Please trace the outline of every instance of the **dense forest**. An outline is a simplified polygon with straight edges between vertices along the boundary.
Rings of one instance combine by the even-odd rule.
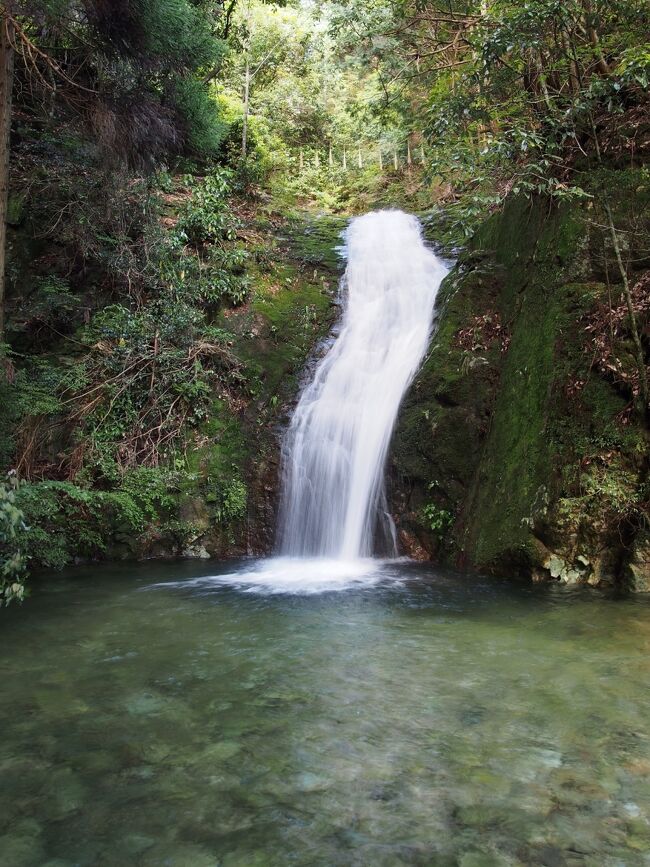
[[[273,544],[280,437],[306,366],[336,318],[340,233],[349,216],[376,208],[401,207],[420,215],[428,240],[455,265],[440,291],[437,334],[402,411],[389,461],[390,501],[403,551],[460,567],[564,581],[650,588],[648,441],[650,326],[650,43],[650,11],[643,0],[360,0],[275,3],[247,0],[13,0],[3,3],[0,54],[0,428],[0,586],[4,603],[25,597],[27,572],[100,558],[219,557],[267,552]]]

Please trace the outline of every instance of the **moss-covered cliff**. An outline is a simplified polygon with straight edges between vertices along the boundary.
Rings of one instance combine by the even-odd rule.
[[[10,233],[8,328],[9,353],[0,365],[0,469],[13,469],[12,484],[19,482],[15,503],[25,516],[15,544],[32,567],[58,568],[74,561],[100,558],[225,557],[269,551],[273,541],[281,428],[309,356],[332,325],[340,264],[336,251],[345,220],[282,215],[264,196],[248,203],[233,195],[229,175],[218,170],[208,176],[157,177],[125,203],[118,199],[105,235],[93,226],[91,242],[83,237],[84,267],[71,270],[79,240],[33,248],[40,213],[24,207]],[[119,234],[119,205],[136,214],[128,238]]]
[[[403,543],[410,552],[468,568],[560,580],[569,583],[628,583],[640,589],[649,588],[647,518],[648,431],[633,404],[635,364],[614,256],[592,204],[551,209],[546,201],[512,197],[502,212],[494,215],[482,226],[443,284],[439,297],[437,328],[429,355],[405,402],[395,439],[392,466],[395,510]],[[644,270],[648,268],[647,225],[638,224],[650,198],[648,179],[639,173],[614,172],[598,182],[614,185],[617,221],[633,275],[636,314],[647,335],[649,302]]]
[[[249,379],[248,397],[226,411],[218,407],[206,426],[205,437],[192,456],[199,472],[188,485],[184,511],[191,512],[198,507],[204,515],[203,532],[195,542],[214,556],[268,553],[272,548],[275,534],[280,466],[280,440],[309,358],[330,329],[336,315],[336,296],[342,264],[336,252],[345,220],[337,218],[313,219],[307,216],[284,220],[276,217],[257,219],[250,227],[247,242],[251,260],[252,295],[248,304],[222,312],[222,324],[234,336],[233,350],[244,361]],[[211,497],[210,485],[227,475],[229,463],[246,484],[246,515],[224,529],[217,516],[204,507]]]

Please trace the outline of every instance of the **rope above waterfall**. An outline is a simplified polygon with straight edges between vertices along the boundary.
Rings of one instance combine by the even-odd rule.
[[[396,171],[401,167],[409,167],[416,164],[426,165],[426,155],[423,143],[412,145],[409,139],[399,144],[374,142],[352,145],[340,145],[330,144],[321,148],[305,146],[294,150],[292,159],[300,172],[309,167],[341,168],[345,171],[350,170],[361,170],[372,165],[376,166],[381,170],[391,167]]]

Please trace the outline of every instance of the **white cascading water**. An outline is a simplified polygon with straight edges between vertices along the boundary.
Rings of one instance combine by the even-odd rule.
[[[447,269],[423,243],[419,220],[398,210],[383,210],[353,219],[345,236],[347,267],[342,286],[344,309],[339,335],[300,397],[283,447],[283,470],[279,546],[281,554],[293,557],[323,557],[346,560],[373,555],[378,535],[383,535],[385,553],[397,555],[391,520],[385,507],[384,472],[386,458],[400,403],[425,354],[430,337],[436,293]]]
[[[400,403],[426,352],[431,332],[436,293],[448,269],[424,244],[418,219],[397,210],[383,210],[352,219],[345,237],[347,268],[342,284],[343,315],[337,336],[299,400],[283,446],[282,500],[279,527],[279,556],[249,564],[239,571],[197,578],[187,583],[210,590],[214,585],[231,584],[247,592],[278,593],[316,593],[385,581],[390,561],[371,559],[371,554],[397,555],[393,524],[387,511],[384,483],[385,462]]]

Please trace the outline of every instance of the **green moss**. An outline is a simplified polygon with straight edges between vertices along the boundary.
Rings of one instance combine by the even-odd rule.
[[[340,255],[338,251],[343,242],[342,234],[348,221],[345,217],[327,216],[323,216],[316,218],[307,218],[300,221],[293,220],[290,224],[290,247],[293,257],[308,266],[316,266],[334,274],[340,270]]]
[[[257,265],[251,267],[253,294],[250,305],[228,315],[228,327],[237,334],[237,352],[247,362],[252,395],[263,401],[279,403],[294,394],[298,377],[314,345],[331,327],[336,311],[333,302],[342,266],[341,260],[335,249],[340,240],[341,220],[323,218],[304,225],[293,221],[283,230],[292,233],[293,240],[287,247],[283,238],[265,248],[265,256],[256,255]]]
[[[13,193],[8,196],[7,205],[7,214],[6,221],[11,226],[17,226],[23,221],[25,214],[25,204],[26,196]]]
[[[530,512],[537,490],[549,478],[551,458],[547,433],[550,422],[549,398],[555,375],[554,345],[558,323],[558,309],[555,303],[539,304],[538,299],[526,298],[513,332],[511,345],[503,366],[490,432],[482,459],[473,508],[481,521],[473,524],[467,539],[467,551],[473,561],[481,565],[493,564],[508,548],[524,545],[529,531],[522,521]]]
[[[512,197],[501,212],[487,219],[439,291],[438,324],[430,352],[405,402],[398,425],[393,452],[396,483],[406,495],[406,521],[425,541],[431,537],[422,508],[431,501],[436,509],[450,510],[456,521],[435,554],[488,570],[527,572],[539,559],[539,543],[530,529],[539,515],[562,524],[560,502],[569,503],[575,514],[600,498],[589,494],[581,465],[596,460],[598,468],[591,485],[609,504],[625,499],[627,516],[632,516],[639,500],[633,480],[638,477],[645,438],[638,424],[630,423],[624,412],[628,400],[593,368],[593,353],[586,352],[585,317],[607,293],[591,257],[586,213],[576,206],[550,210],[545,202]],[[481,316],[500,323],[504,340],[483,341],[459,339]],[[592,518],[613,523],[615,509],[607,507]]]
[[[529,519],[542,488],[554,487],[558,459],[556,431],[567,414],[567,401],[561,389],[585,364],[583,341],[576,332],[580,316],[588,310],[597,292],[592,285],[567,281],[584,272],[585,264],[580,255],[584,226],[576,214],[565,208],[548,215],[540,205],[534,210],[526,210],[523,203],[515,200],[491,229],[491,237],[496,243],[495,258],[504,266],[500,305],[503,315],[511,321],[511,342],[501,367],[497,397],[472,496],[471,519],[466,522],[464,544],[468,558],[482,568],[497,568],[500,561],[527,564],[531,542]],[[522,228],[514,235],[516,225]]]

